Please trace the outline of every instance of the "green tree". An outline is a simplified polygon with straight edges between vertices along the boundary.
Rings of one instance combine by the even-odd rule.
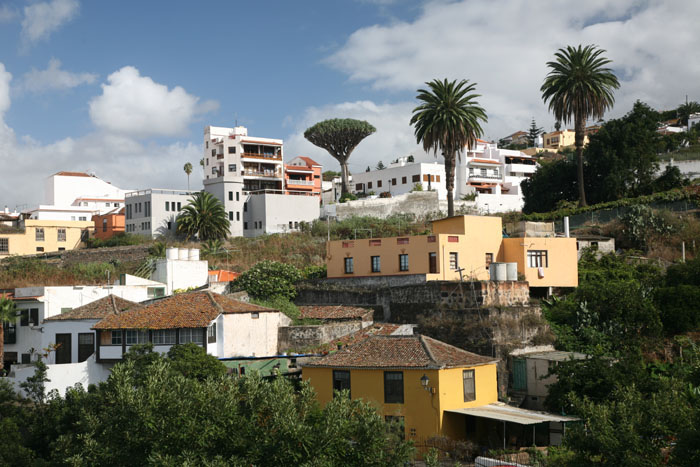
[[[167,358],[170,362],[171,369],[176,372],[188,378],[192,378],[203,381],[209,378],[216,378],[226,374],[227,368],[217,358],[208,354],[202,346],[192,343],[182,345],[176,345],[171,347],[167,354]]]
[[[6,323],[15,323],[17,312],[15,302],[11,299],[7,297],[0,297],[0,375],[4,367],[4,332]]]
[[[186,174],[187,174],[188,186],[188,191],[190,188],[190,174],[192,173],[192,169],[193,169],[192,165],[190,162],[186,162],[183,168],[183,169]]]
[[[367,122],[353,119],[330,119],[315,124],[304,132],[304,137],[313,144],[327,150],[331,156],[338,160],[341,168],[342,188],[341,194],[345,194],[349,192],[349,173],[347,162],[351,154],[360,142],[368,136],[376,132],[376,128]]]
[[[274,261],[267,260],[259,262],[247,271],[241,274],[236,280],[233,285],[237,290],[245,290],[252,298],[269,299],[273,299],[277,297],[282,297],[292,300],[296,295],[295,283],[299,282],[303,277],[300,271],[295,267],[291,265]]]
[[[541,160],[539,169],[532,176],[521,183],[524,201],[523,213],[544,212],[555,210],[562,201],[573,201],[577,200],[576,179],[576,163],[567,159],[562,159],[549,162]]]
[[[543,133],[543,128],[539,128],[536,123],[534,117],[531,122],[531,125],[529,129],[527,138],[528,142],[528,147],[536,147],[537,138]]]
[[[476,100],[480,95],[474,93],[476,85],[465,80],[451,82],[446,79],[442,81],[436,80],[425,83],[429,89],[419,89],[417,97],[420,105],[414,109],[410,124],[414,126],[414,133],[418,143],[422,143],[423,149],[427,152],[432,151],[437,158],[437,151],[441,152],[445,161],[446,182],[448,206],[448,216],[454,216],[454,185],[456,158],[461,156],[462,151],[472,148],[483,132],[479,121],[487,122],[486,113]]]
[[[593,45],[584,46],[575,47],[568,46],[555,53],[556,60],[546,63],[550,70],[540,90],[545,103],[549,102],[549,110],[553,112],[556,120],[566,123],[573,120],[575,129],[575,145],[578,164],[577,168],[579,197],[579,204],[583,206],[587,205],[584,184],[584,171],[583,148],[586,122],[588,118],[600,119],[614,103],[613,90],[619,88],[619,82],[613,71],[605,66],[612,62],[601,55],[606,51]]]
[[[191,200],[183,209],[177,218],[177,231],[182,234],[188,239],[196,237],[201,241],[216,239],[227,238],[229,231],[229,220],[223,204],[210,193],[203,191],[194,194]]]
[[[380,160],[376,166],[376,170],[384,170],[385,168],[385,167],[382,161]]]
[[[409,155],[407,158],[407,162],[410,163],[414,163],[415,161],[415,159],[413,155]]]
[[[560,131],[561,129],[561,122],[560,120],[556,120],[554,125],[555,131]]]
[[[340,176],[342,174],[340,173],[341,172],[328,170],[323,172],[322,177],[323,181],[331,181],[335,178]]]
[[[677,116],[681,121],[681,125],[688,126],[688,119],[691,114],[700,112],[700,103],[695,101],[691,101],[681,105],[677,109]]]

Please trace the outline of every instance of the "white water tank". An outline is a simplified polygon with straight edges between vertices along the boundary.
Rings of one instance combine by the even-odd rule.
[[[507,280],[510,281],[517,281],[518,279],[518,273],[517,266],[518,266],[516,262],[509,262],[504,264],[506,264],[506,272]]]
[[[167,248],[166,251],[166,259],[171,260],[179,259],[178,258],[178,248]]]
[[[189,261],[199,261],[200,255],[200,250],[198,249],[192,248],[188,250],[188,257]]]
[[[494,262],[489,265],[490,279],[492,281],[507,281],[507,272],[506,263]]]
[[[179,248],[181,249],[178,249],[178,259],[181,260],[188,260],[189,256],[189,254],[188,249],[183,248]]]

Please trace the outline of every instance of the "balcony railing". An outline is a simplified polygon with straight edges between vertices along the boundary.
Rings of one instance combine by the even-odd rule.
[[[314,181],[312,180],[304,180],[290,179],[288,180],[287,181],[287,185],[310,186],[314,186]]]
[[[283,156],[279,155],[268,154],[252,153],[245,153],[245,152],[241,154],[242,159],[243,158],[251,158],[260,159],[273,160],[277,160],[281,161]]]
[[[281,171],[258,171],[247,169],[242,171],[242,175],[247,176],[267,177],[274,178],[282,178],[282,175]]]
[[[474,174],[470,174],[469,176],[470,180],[472,178],[489,179],[500,180],[502,176],[498,175],[490,175]]]

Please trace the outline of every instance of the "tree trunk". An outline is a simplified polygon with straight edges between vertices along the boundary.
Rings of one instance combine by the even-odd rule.
[[[448,213],[448,217],[454,216],[454,202],[453,193],[454,189],[455,167],[455,154],[449,154],[442,153],[445,161],[446,186],[447,192]]]
[[[341,197],[347,193],[349,193],[349,171],[347,166],[347,162],[340,162],[341,170]]]
[[[586,118],[577,114],[575,117],[575,148],[577,160],[577,173],[579,196],[579,206],[585,206],[587,205],[585,193],[584,180],[584,167],[583,152],[585,124]]]
[[[4,323],[0,322],[0,371],[4,369]]]

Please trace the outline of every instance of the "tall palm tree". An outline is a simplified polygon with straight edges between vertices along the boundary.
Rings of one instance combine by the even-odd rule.
[[[14,301],[6,297],[0,297],[0,370],[4,369],[4,323],[11,323],[15,322],[17,312]]]
[[[188,162],[184,165],[183,169],[186,174],[187,174],[188,186],[188,192],[190,188],[190,175],[192,172],[192,168],[193,170],[192,164],[189,162]]]
[[[426,152],[433,151],[436,157],[439,149],[445,160],[446,181],[448,208],[448,216],[454,216],[454,185],[456,157],[460,157],[463,150],[472,148],[483,132],[480,121],[487,122],[487,117],[483,108],[479,106],[476,100],[480,95],[474,93],[476,83],[469,84],[468,80],[452,81],[445,80],[441,81],[436,79],[425,83],[430,89],[418,89],[417,99],[422,103],[414,109],[410,123],[415,127],[414,132],[418,143],[422,143],[423,148]]]
[[[177,231],[185,235],[188,240],[196,236],[200,241],[206,241],[212,239],[219,239],[228,237],[230,223],[223,204],[210,193],[203,191],[194,194],[191,200],[182,210],[177,219]]]
[[[601,119],[606,111],[614,105],[613,90],[618,89],[620,85],[617,78],[611,69],[606,67],[612,61],[603,56],[606,51],[594,45],[580,46],[576,47],[568,46],[555,52],[555,60],[547,63],[550,70],[541,87],[542,97],[545,103],[549,102],[549,110],[554,113],[555,118],[565,124],[573,120],[575,129],[575,145],[578,167],[579,206],[586,206],[583,169],[583,143],[585,135],[585,125],[588,118]]]

